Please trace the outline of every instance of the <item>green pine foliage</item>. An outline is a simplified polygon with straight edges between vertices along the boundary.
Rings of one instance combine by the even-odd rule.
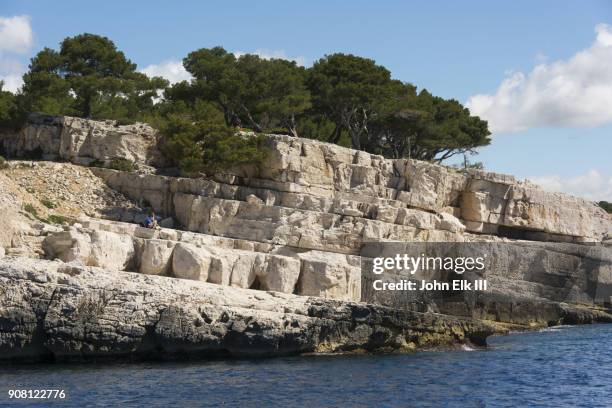
[[[164,136],[162,147],[162,151],[181,171],[186,176],[210,175],[220,171],[243,165],[258,165],[265,159],[267,150],[263,145],[263,138],[259,135],[238,133],[222,121],[211,118],[207,120],[195,120],[175,115],[171,115],[162,126],[161,131]]]
[[[64,39],[59,50],[44,48],[31,61],[29,70],[23,77],[24,82],[21,98],[22,105],[28,111],[56,115],[70,115],[98,119],[122,119],[135,118],[152,110],[157,92],[164,89],[169,83],[160,77],[150,78],[136,70],[136,66],[106,37],[86,33]]]
[[[197,49],[183,59],[184,68],[193,76],[191,80],[169,85],[166,80],[138,72],[136,65],[106,37],[86,33],[63,39],[58,49],[44,48],[32,59],[21,91],[15,94],[0,90],[0,128],[18,128],[29,111],[54,115],[68,115],[97,119],[114,119],[123,124],[144,121],[161,130],[161,149],[170,162],[179,167],[183,173],[196,176],[243,165],[258,165],[267,154],[261,136],[245,136],[252,133],[284,133],[333,143],[395,158],[406,157],[441,162],[455,155],[475,154],[477,148],[490,143],[488,123],[473,115],[456,100],[440,98],[410,84],[393,79],[390,71],[372,60],[349,54],[338,53],[325,56],[306,68],[284,59],[265,59],[253,54],[235,55],[220,47]],[[134,163],[115,162],[111,166],[131,171]],[[238,132],[246,129],[254,132]]]
[[[602,208],[607,212],[610,213],[612,213],[612,203],[605,201],[601,201],[597,204]]]

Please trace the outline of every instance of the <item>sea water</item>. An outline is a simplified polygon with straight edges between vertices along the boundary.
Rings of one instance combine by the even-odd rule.
[[[452,351],[431,351],[406,354],[370,355],[313,355],[288,358],[169,363],[41,365],[7,366],[0,368],[0,403],[4,406],[100,406],[195,407],[199,406],[282,407],[440,407],[612,407],[612,325],[591,325],[576,327],[561,327],[489,338],[489,349],[483,350],[466,347]],[[66,398],[62,400],[8,400],[8,389],[65,389]]]

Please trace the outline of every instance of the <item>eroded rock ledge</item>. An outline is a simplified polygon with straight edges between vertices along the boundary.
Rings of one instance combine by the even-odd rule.
[[[34,115],[19,133],[0,135],[0,147],[11,157],[35,157],[87,165],[126,160],[136,163],[139,173],[80,167],[78,173],[119,200],[92,200],[92,209],[62,228],[45,222],[41,214],[27,210],[18,190],[36,189],[27,181],[0,192],[0,259],[0,304],[0,359],[65,360],[112,357],[279,355],[323,351],[388,351],[443,346],[465,342],[484,344],[487,335],[506,328],[525,329],[549,325],[612,321],[612,240],[612,218],[592,202],[558,193],[549,193],[511,176],[479,171],[463,172],[437,165],[408,159],[395,160],[318,141],[279,135],[264,136],[270,154],[260,166],[244,166],[200,180],[151,174],[168,172],[156,147],[157,133],[145,124],[122,126],[114,122]],[[376,256],[365,247],[384,242],[413,246],[417,243],[502,243],[495,258],[501,260],[485,273],[492,289],[483,294],[462,293],[445,296],[380,296],[372,291],[372,275],[362,273],[361,264]],[[157,231],[137,226],[145,215],[134,208],[151,207],[169,223]],[[61,195],[60,208],[82,208],[80,194]],[[19,168],[9,176],[0,174],[0,189],[22,174]],[[44,191],[37,196],[41,206],[54,207]],[[53,162],[54,173],[73,165]],[[404,248],[388,246],[387,250],[404,254]],[[47,190],[48,180],[44,177],[41,189]],[[78,178],[73,171],[64,178]]]
[[[107,270],[42,260],[22,259],[18,262],[8,258],[0,261],[0,360],[33,361],[77,361],[108,358],[137,358],[253,356],[287,355],[311,352],[364,351],[406,351],[418,348],[448,346],[463,343],[486,345],[486,337],[500,329],[480,321],[437,314],[402,311],[380,306],[269,292],[255,291],[191,281]]]

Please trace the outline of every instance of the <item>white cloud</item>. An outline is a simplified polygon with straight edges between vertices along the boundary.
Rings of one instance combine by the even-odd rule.
[[[20,89],[23,84],[22,76],[26,70],[25,66],[15,59],[8,57],[3,57],[0,53],[0,79],[3,83],[3,90],[15,93]]]
[[[603,200],[612,202],[612,175],[604,175],[597,170],[593,169],[584,174],[572,177],[563,178],[557,175],[536,177],[531,177],[528,179],[541,186],[546,190],[556,192],[563,192],[594,201],[599,201]]]
[[[31,47],[33,40],[33,33],[30,24],[30,16],[22,16],[5,17],[0,16],[0,52],[7,51],[5,52],[24,53]]]
[[[3,90],[7,90],[13,92],[17,92],[23,83],[22,76],[25,71],[25,67],[20,62],[14,58],[5,54],[16,54],[26,53],[32,45],[33,41],[33,32],[30,23],[30,16],[18,16],[8,17],[0,16],[0,80],[4,83]]]
[[[235,51],[234,54],[237,57],[247,54],[254,54],[258,56],[263,59],[282,59],[292,61],[296,61],[297,65],[304,66],[310,61],[303,56],[294,57],[290,57],[286,55],[285,51],[281,50],[275,50],[259,49],[253,52]]]
[[[176,83],[185,80],[189,81],[192,77],[184,68],[181,61],[175,60],[167,60],[157,64],[153,64],[148,66],[140,71],[151,77],[154,76],[160,76],[166,79],[171,83]]]
[[[0,75],[0,79],[3,83],[2,91],[9,91],[15,93],[20,89],[23,84],[22,74],[11,74],[9,75]]]
[[[577,53],[567,60],[562,60],[536,65],[530,73],[512,72],[507,75],[494,94],[478,94],[469,98],[466,104],[473,113],[489,121],[492,132],[518,132],[529,128],[542,126],[563,127],[593,127],[612,122],[612,25],[600,24],[595,27],[596,39],[590,47]]]

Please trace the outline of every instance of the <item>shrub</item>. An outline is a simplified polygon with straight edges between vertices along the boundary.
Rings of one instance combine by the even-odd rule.
[[[115,127],[129,125],[135,124],[137,122],[133,120],[126,118],[120,118],[115,121]]]
[[[26,212],[34,216],[34,217],[38,217],[38,214],[36,208],[31,204],[25,204],[24,207],[23,207]]]
[[[114,159],[109,163],[108,168],[116,170],[128,172],[132,172],[135,170],[135,166],[133,162],[129,160],[121,158],[117,159]]]
[[[163,139],[161,149],[167,159],[178,166],[185,175],[196,176],[202,173],[210,174],[242,165],[260,164],[267,154],[267,150],[263,145],[263,137],[259,135],[239,135],[231,128],[221,123],[200,121],[196,122],[176,116],[169,119],[162,128]]]
[[[59,215],[55,215],[51,214],[53,215],[49,215],[47,222],[53,224],[67,224],[67,218],[63,216]]]
[[[612,203],[610,202],[604,201],[600,201],[598,204],[599,206],[607,212],[612,214]]]
[[[41,202],[44,206],[50,209],[56,208],[57,206],[55,203],[50,200],[46,199],[42,199]]]
[[[269,129],[265,129],[265,131],[264,133],[272,134],[285,135],[289,134],[288,130],[285,128],[271,128]]]
[[[9,166],[8,162],[6,160],[3,156],[0,156],[0,170],[5,169],[7,169]]]

